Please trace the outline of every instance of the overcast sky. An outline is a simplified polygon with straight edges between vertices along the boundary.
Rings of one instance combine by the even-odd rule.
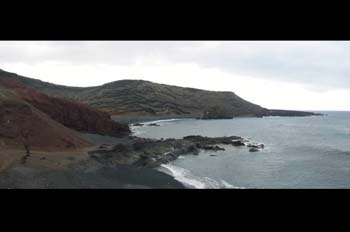
[[[0,69],[58,84],[74,86],[94,86],[122,79],[142,79],[160,83],[219,91],[232,91],[244,98],[263,107],[302,110],[350,110],[350,41],[210,41],[73,41],[0,41]]]

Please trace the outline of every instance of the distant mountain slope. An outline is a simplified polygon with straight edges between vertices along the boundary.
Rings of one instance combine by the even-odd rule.
[[[273,114],[278,115],[279,111],[272,111],[247,101],[241,98],[232,92],[218,92],[160,84],[139,80],[123,80],[110,83],[100,86],[84,88],[56,85],[38,80],[7,73],[7,74],[16,79],[25,85],[51,96],[57,96],[80,101],[88,104],[93,107],[109,113],[110,115],[118,117],[153,116],[162,116],[166,115],[173,116],[183,116],[205,118],[229,118],[241,116],[251,116],[255,117],[268,116]],[[283,111],[281,116],[288,115],[287,111]],[[308,114],[312,115],[312,113],[305,112],[302,114]]]
[[[294,117],[303,116],[310,116],[312,115],[319,116],[324,114],[308,112],[300,111],[284,110],[280,110],[270,109],[269,112],[270,112],[270,116],[296,116]]]
[[[194,117],[201,117],[215,114],[219,117],[226,116],[262,116],[268,114],[268,110],[244,100],[231,92],[217,92],[159,84],[146,81],[136,80],[123,80],[110,83],[101,86],[85,88],[79,88],[56,85],[33,79],[27,78],[14,74],[10,74],[12,77],[17,79],[25,85],[49,95],[63,97],[80,101],[107,112],[113,116],[141,116],[186,115]]]

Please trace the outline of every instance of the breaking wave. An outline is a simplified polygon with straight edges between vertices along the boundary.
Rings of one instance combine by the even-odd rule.
[[[174,178],[182,183],[187,187],[189,188],[200,189],[245,189],[242,187],[238,187],[233,185],[229,183],[224,180],[217,181],[211,178],[207,177],[202,177],[196,176],[189,170],[170,164],[163,164],[158,170],[173,176]]]

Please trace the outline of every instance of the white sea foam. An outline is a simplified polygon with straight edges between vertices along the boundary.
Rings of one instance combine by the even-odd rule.
[[[171,175],[177,180],[184,184],[186,186],[190,188],[203,189],[205,188],[205,183],[204,183],[191,174],[190,171],[176,166],[168,164],[163,164],[162,167],[168,170],[168,172],[167,173]]]
[[[134,136],[137,135],[143,134],[146,132],[144,131],[143,131],[136,127],[132,126],[130,128],[132,133]]]
[[[226,187],[224,188],[235,189],[244,189],[246,188],[242,187],[235,186],[229,183],[224,180],[221,180],[221,183]]]
[[[160,123],[164,123],[176,121],[183,120],[181,119],[164,119],[162,120],[158,120],[145,122],[142,124],[149,125],[147,124]]]
[[[264,116],[261,118],[265,119],[269,119],[278,118],[282,118],[282,116]]]
[[[171,175],[177,180],[184,184],[186,186],[190,188],[201,189],[211,189],[232,188],[238,189],[241,188],[230,184],[224,180],[218,181],[208,177],[202,177],[196,176],[188,170],[171,164],[163,164],[159,170]]]

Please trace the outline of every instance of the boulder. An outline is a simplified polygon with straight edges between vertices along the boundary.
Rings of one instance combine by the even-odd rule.
[[[203,146],[202,149],[207,150],[220,151],[224,151],[225,149],[218,146],[214,146],[206,145],[207,146]]]
[[[235,140],[237,141],[232,141],[232,143],[230,143],[234,146],[245,146],[245,143],[240,140]]]
[[[216,151],[223,151],[226,149],[218,146],[215,146],[214,149]]]
[[[248,144],[247,147],[253,148],[264,149],[264,144]]]
[[[145,125],[140,123],[136,123],[132,125],[135,126],[140,126],[140,127]]]

